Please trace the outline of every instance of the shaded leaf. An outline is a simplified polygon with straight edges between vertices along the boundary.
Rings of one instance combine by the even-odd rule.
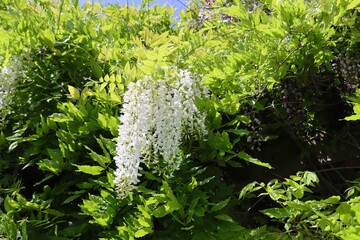
[[[224,208],[229,203],[230,199],[230,197],[220,202],[215,204],[211,209],[211,212],[215,212],[220,210]]]

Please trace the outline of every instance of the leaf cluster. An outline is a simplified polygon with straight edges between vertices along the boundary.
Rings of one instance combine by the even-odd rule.
[[[304,1],[296,0],[245,2],[234,0],[225,4],[220,1],[213,2],[211,18],[195,26],[190,22],[196,20],[199,9],[183,10],[181,22],[172,24],[173,9],[157,5],[149,8],[145,1],[140,7],[111,5],[103,7],[98,3],[79,5],[77,1],[20,0],[16,1],[5,0],[0,3],[0,64],[2,69],[10,64],[12,57],[21,57],[27,74],[15,80],[14,90],[7,95],[9,104],[0,108],[0,235],[13,240],[20,236],[25,239],[257,239],[334,238],[355,239],[360,224],[357,185],[348,190],[349,200],[333,194],[327,196],[312,194],[311,188],[318,186],[319,180],[316,174],[306,171],[290,175],[297,161],[309,163],[305,166],[318,171],[318,156],[330,157],[332,146],[340,147],[344,136],[356,135],[356,121],[338,123],[339,119],[358,120],[358,99],[351,94],[356,116],[347,117],[352,114],[347,94],[342,87],[346,79],[335,72],[331,63],[339,53],[345,51],[357,62],[359,49],[359,1],[337,0]],[[206,141],[199,142],[185,139],[183,166],[169,179],[157,176],[144,167],[139,187],[127,199],[118,199],[114,184],[115,164],[113,160],[123,95],[129,83],[142,79],[163,79],[178,69],[186,69],[204,78],[203,84],[210,90],[210,99],[197,102],[200,109],[208,113],[206,121],[209,132]],[[302,97],[295,105],[304,111],[305,119],[289,118],[282,95],[288,82],[292,82]],[[264,173],[276,171],[286,166],[281,175],[289,176],[264,182]],[[296,156],[288,151],[286,143],[290,149],[296,148]],[[247,184],[251,178],[258,178],[256,182]],[[224,16],[230,17],[231,21],[224,20]],[[264,207],[258,207],[264,201]]]

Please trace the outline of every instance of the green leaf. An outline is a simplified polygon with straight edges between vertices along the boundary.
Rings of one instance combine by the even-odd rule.
[[[142,217],[138,219],[139,224],[144,227],[152,227],[152,222],[151,218],[146,218]]]
[[[248,184],[245,187],[244,186],[240,192],[238,200],[239,199],[240,201],[240,199],[244,199],[248,194],[249,196],[249,193],[253,192],[256,185],[258,185],[258,182],[252,182]]]
[[[57,162],[62,163],[63,163],[63,157],[61,151],[58,149],[49,149],[48,147],[47,151],[51,159]]]
[[[90,62],[90,67],[92,68],[93,72],[97,78],[100,78],[103,74],[103,72],[101,68],[97,62],[93,59],[91,57],[89,64]]]
[[[192,180],[191,181],[188,185],[187,188],[189,192],[192,192],[198,185],[196,178],[192,176]]]
[[[108,124],[106,116],[100,113],[98,113],[98,117],[97,120],[101,128],[106,129],[108,128]]]
[[[215,212],[220,210],[224,208],[229,202],[230,201],[230,197],[226,199],[218,203],[217,203],[212,207],[211,212]]]
[[[347,6],[346,10],[350,10],[355,8],[356,7],[360,4],[360,0],[352,0],[348,6]]]
[[[181,206],[177,200],[176,198],[175,200],[169,201],[165,206],[165,207],[168,212],[172,212],[180,209]]]
[[[155,69],[156,63],[153,61],[146,60],[146,62],[145,60],[141,66],[139,66],[139,68],[140,70],[147,75],[151,75],[151,74]]]
[[[234,223],[237,223],[227,214],[218,214],[220,215],[216,215],[215,218],[223,221]]]
[[[117,118],[113,116],[109,116],[108,121],[108,127],[110,131],[113,136],[117,136],[118,134],[118,126],[119,122]]]
[[[289,208],[291,208],[293,210],[299,210],[305,213],[306,211],[310,211],[312,210],[311,206],[311,202],[310,204],[302,202],[298,200],[294,200],[296,201],[292,201],[288,203]]]
[[[113,102],[120,103],[122,102],[121,97],[114,92],[110,92],[110,98]]]
[[[169,182],[163,181],[163,183],[161,187],[161,191],[165,193],[168,198],[173,201],[176,201],[176,197],[174,196],[173,192],[168,183]]]
[[[40,32],[42,40],[44,41],[46,45],[52,47],[55,43],[55,36],[53,32],[49,29],[45,29],[47,30],[43,30]]]
[[[49,127],[46,121],[46,118],[42,115],[40,113],[41,121],[41,126],[44,133],[47,134],[49,131]],[[1,145],[2,140],[1,137],[1,133],[0,135],[0,147]]]
[[[51,159],[52,160],[46,159],[42,159],[44,160],[40,160],[37,164],[38,165],[40,169],[51,172],[57,175],[62,171],[64,166],[63,162],[61,162]]]
[[[115,206],[117,204],[117,200],[116,199],[110,191],[104,189],[100,189],[100,194],[103,199],[109,204],[113,206]]]
[[[348,199],[355,194],[355,188],[353,187],[351,187],[347,189],[346,192],[346,199]]]
[[[44,213],[52,215],[58,217],[64,216],[65,214],[57,210],[53,209],[47,209],[43,211]]]
[[[156,46],[163,45],[166,41],[167,40],[168,40],[169,31],[167,31],[163,33],[154,39],[153,40],[150,46],[152,47],[150,48],[158,47]]]
[[[101,174],[101,173],[104,169],[103,167],[99,166],[80,165],[72,164],[78,168],[77,172],[81,172],[92,175],[97,175]]]
[[[186,222],[187,224],[191,222],[193,218],[193,214],[194,215],[200,199],[200,197],[195,197],[197,198],[193,198],[191,202],[187,211],[187,220]]]
[[[340,214],[339,215],[340,220],[342,221],[346,221],[348,219],[352,219],[353,217],[352,218],[351,206],[347,203],[341,203],[336,209],[336,213]]]
[[[360,223],[360,205],[358,202],[356,205],[355,203],[352,207],[351,205],[351,210],[355,212],[355,216],[358,223],[359,225]]]
[[[225,98],[221,99],[222,109],[225,113],[232,115],[236,114],[239,110],[240,107],[239,96],[238,94],[227,94]]]
[[[147,178],[145,179],[147,179],[156,181],[160,183],[162,182],[161,178],[158,177],[153,174],[152,172],[145,171],[141,173]]]
[[[15,200],[8,196],[7,195],[4,201],[4,206],[5,210],[7,213],[18,210],[20,206]]]
[[[314,183],[318,183],[319,181],[318,177],[317,177],[316,173],[308,171],[305,171],[303,175],[303,179],[302,180],[306,185],[310,185],[310,186]]]
[[[69,116],[75,118],[76,119],[80,121],[83,121],[85,116],[85,114],[79,110],[80,109],[71,102],[66,102],[68,103],[64,103],[58,107],[62,110],[62,111],[68,115],[68,116],[62,116],[66,119]],[[54,121],[54,118],[53,119]]]
[[[351,228],[346,228],[338,232],[337,235],[341,237],[341,239],[348,240],[360,240],[359,231],[360,233],[360,228],[358,227],[349,227]]]
[[[106,166],[111,160],[110,156],[104,156],[99,154],[95,152],[91,149],[89,147],[85,147],[92,152],[89,153],[89,154],[92,159],[98,163],[101,167],[105,168]]]
[[[239,136],[245,136],[249,135],[249,131],[246,129],[230,129],[226,131],[232,133],[233,133]]]
[[[143,228],[135,232],[134,236],[137,238],[143,237],[153,232],[153,229],[151,228]]]
[[[158,218],[161,218],[165,216],[170,212],[166,211],[165,205],[163,205],[157,208],[153,211],[153,215]]]
[[[73,195],[71,196],[70,196],[64,200],[62,204],[66,204],[71,202],[76,199],[80,197],[82,195]]]
[[[69,85],[68,88],[69,94],[70,92],[69,97],[73,99],[78,100],[80,99],[80,93],[78,89],[74,87]]]
[[[355,104],[353,108],[355,114],[347,117],[345,117],[346,122],[347,121],[355,121],[360,120],[360,104]]]
[[[110,170],[106,171],[106,173],[108,181],[109,187],[114,188],[115,188],[115,182],[114,184],[115,176],[112,169],[108,169]]]
[[[193,229],[193,228],[196,226],[192,225],[188,227],[182,227],[181,230],[185,231],[189,231]]]
[[[341,198],[340,196],[332,196],[326,199],[320,201],[323,202],[324,202],[324,203],[332,205],[337,204],[340,202]]]
[[[243,7],[242,7],[238,5],[230,5],[232,6],[220,8],[221,12],[222,12],[227,15],[239,18],[244,18],[245,15],[246,17],[246,12]]]
[[[209,134],[208,140],[210,145],[211,146],[216,149],[222,151],[230,151],[232,148],[232,144],[231,144],[229,136],[227,132],[223,132],[221,133],[217,132],[216,134]]]
[[[93,195],[89,195],[89,200],[83,200],[83,204],[81,205],[80,206],[81,210],[87,215],[88,215],[92,216],[96,223],[104,227],[110,226],[108,225],[112,223],[112,222],[116,214],[116,209],[114,208],[115,206],[110,204],[105,200],[102,197]]]
[[[240,152],[236,154],[239,158],[251,163],[255,164],[259,166],[265,167],[271,169],[272,169],[272,167],[269,163],[265,163],[257,159],[252,157],[246,153],[244,152]]]
[[[28,240],[27,229],[27,228],[26,224],[27,220],[21,220],[20,224],[21,228],[21,239],[24,240]]]
[[[213,122],[212,123],[214,128],[216,129],[221,127],[222,118],[221,114],[217,111],[215,111],[215,115],[213,119]]]
[[[291,215],[287,209],[285,208],[269,208],[271,209],[260,210],[261,212],[265,214],[271,218],[274,218],[282,220],[283,219],[290,217]]]

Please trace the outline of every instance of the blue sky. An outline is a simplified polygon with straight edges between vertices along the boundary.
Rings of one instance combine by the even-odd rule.
[[[179,12],[180,10],[185,8],[184,4],[185,5],[187,5],[187,0],[153,0],[151,4],[158,2],[161,5],[167,4],[168,6],[172,6],[176,8],[176,12],[175,15],[179,16]],[[106,5],[106,4],[111,3],[117,3],[121,5],[124,5],[128,2],[125,0],[79,0],[80,5],[81,4],[85,2],[90,2],[94,1],[95,2],[99,2]],[[130,4],[134,3],[136,7],[137,6],[141,4],[142,0],[128,0],[129,4]]]

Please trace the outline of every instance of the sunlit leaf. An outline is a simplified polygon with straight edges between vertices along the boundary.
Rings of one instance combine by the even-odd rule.
[[[360,4],[360,0],[353,0],[351,1],[350,2],[348,6],[347,6],[346,10],[350,10],[356,7]]]
[[[55,43],[55,36],[53,32],[49,29],[46,29],[41,31],[41,36],[46,45],[51,46],[53,46]]]
[[[272,169],[272,167],[269,163],[265,163],[257,159],[252,157],[246,153],[244,152],[240,152],[236,154],[239,158],[251,163],[264,167],[271,169]]]
[[[271,218],[284,219],[290,217],[291,215],[287,209],[283,208],[268,208],[270,209],[261,210],[261,212],[265,214]]]
[[[134,236],[137,238],[143,237],[153,232],[152,228],[143,228],[135,232]]]
[[[81,172],[92,175],[97,175],[101,174],[104,169],[103,167],[99,166],[80,165],[77,165],[73,164],[79,169],[75,171],[80,172]]]
[[[80,98],[80,93],[78,89],[74,87],[69,85],[68,88],[68,90],[70,94],[69,93],[70,98],[77,100]]]

